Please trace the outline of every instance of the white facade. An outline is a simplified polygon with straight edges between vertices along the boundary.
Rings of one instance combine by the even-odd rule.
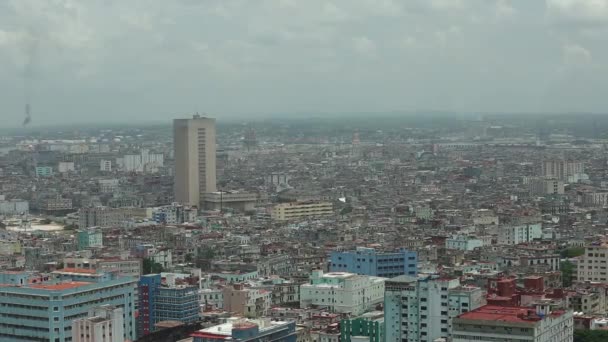
[[[577,281],[582,282],[590,281],[597,282],[608,282],[608,245],[604,244],[602,245],[586,247],[584,255],[579,258],[577,265]]]
[[[224,295],[222,289],[200,289],[199,292],[199,302],[201,305],[205,305],[209,306],[213,309],[224,309]]]
[[[99,179],[98,182],[100,192],[105,193],[112,193],[117,191],[119,187],[119,180],[117,179]]]
[[[155,222],[159,223],[174,224],[178,224],[195,222],[199,211],[195,208],[186,205],[182,205],[177,203],[173,203],[170,205],[153,208],[152,211],[152,218]]]
[[[507,245],[512,245],[534,241],[532,240],[537,239],[542,239],[542,225],[539,223],[536,224],[529,224],[514,226],[502,226],[498,228],[499,232],[498,237],[498,244]]]
[[[24,200],[13,199],[8,201],[4,200],[0,200],[0,215],[18,215],[22,213],[29,213],[29,202]]]
[[[458,279],[441,278],[437,275],[427,275],[419,277],[401,276],[387,280],[384,305],[385,315],[385,342],[401,342],[407,340],[408,342],[431,341],[449,336],[450,324],[450,319],[457,313],[470,310],[481,304],[481,289],[459,291],[460,283]]]
[[[124,328],[123,309],[118,307],[108,306],[103,306],[93,310],[89,313],[89,317],[85,318],[77,319],[72,322],[72,342],[124,342]]]
[[[164,166],[164,155],[161,153],[151,153],[146,149],[142,149],[138,155],[125,155],[121,158],[117,158],[116,161],[117,164],[122,171],[129,172],[136,172],[140,173],[149,172],[153,173],[158,171],[158,168]]]
[[[58,172],[61,173],[73,172],[75,171],[75,167],[74,162],[59,162],[58,165]]]
[[[101,160],[100,163],[100,171],[105,172],[111,172],[112,170],[112,161],[110,160]]]
[[[484,245],[484,243],[482,240],[465,235],[455,235],[450,238],[446,239],[446,249],[453,249],[467,251],[471,251]]]
[[[377,304],[382,303],[384,295],[384,283],[386,278],[375,277],[342,272],[333,272],[324,274],[322,271],[313,271],[310,284],[304,284],[300,286],[300,307],[305,308],[313,306],[323,308],[327,308],[330,312],[341,313],[350,313],[354,315],[359,315],[374,308]]]

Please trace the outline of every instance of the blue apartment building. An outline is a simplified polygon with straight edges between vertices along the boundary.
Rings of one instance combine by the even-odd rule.
[[[192,323],[200,320],[200,307],[197,287],[181,285],[168,287],[162,284],[162,279],[160,274],[152,274],[142,276],[138,284],[139,302],[139,307],[138,328],[139,336],[147,335],[155,331],[155,324],[162,321],[177,321],[185,323]]]
[[[88,317],[89,310],[107,304],[122,308],[124,313],[124,339],[136,340],[135,319],[135,282],[132,278],[118,277],[114,274],[81,269],[63,269],[51,273],[50,277],[43,277],[27,272],[0,272],[0,341],[7,342],[22,342],[26,341],[37,342],[72,342],[72,320]]]
[[[396,252],[378,252],[373,248],[357,247],[355,251],[332,251],[330,257],[329,272],[347,272],[365,275],[391,278],[402,275],[417,276],[417,253],[403,248]]]

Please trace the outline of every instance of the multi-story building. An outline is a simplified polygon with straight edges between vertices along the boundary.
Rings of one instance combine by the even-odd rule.
[[[224,306],[224,310],[239,315],[252,318],[262,317],[267,315],[272,303],[272,292],[265,289],[252,288],[246,287],[242,284],[235,284],[232,286],[226,286],[223,290]]]
[[[158,322],[167,321],[178,321],[184,323],[192,323],[198,321],[200,317],[199,312],[199,304],[198,289],[196,286],[184,285],[173,285],[169,286],[161,283],[161,274],[143,275],[138,283],[139,305],[138,332],[142,335],[147,335],[155,330],[155,326]]]
[[[256,193],[237,191],[218,191],[204,194],[204,205],[207,210],[221,210],[229,208],[241,211],[249,211],[253,210],[258,199],[258,195]]]
[[[75,166],[74,162],[59,162],[58,165],[58,171],[59,173],[63,173],[74,172],[75,170]]]
[[[43,199],[40,206],[40,210],[50,213],[60,211],[67,211],[73,209],[72,199],[68,198],[63,198],[58,196],[54,197]]]
[[[83,250],[89,248],[98,248],[103,247],[103,235],[101,229],[91,228],[87,228],[89,229],[84,229],[78,230],[77,235],[78,250]]]
[[[498,244],[507,245],[513,245],[530,242],[536,239],[542,238],[542,226],[539,222],[535,224],[530,224],[507,226],[501,226],[499,229],[498,240]]]
[[[29,282],[31,275],[27,273],[11,274],[12,281],[0,287],[0,340],[9,342],[26,341],[46,341],[67,342],[72,340],[72,322],[77,319],[88,317],[91,309],[103,305],[113,305],[122,309],[124,313],[124,339],[136,339],[134,310],[135,306],[135,280],[131,278],[117,277],[110,273],[100,273],[90,270],[67,269],[53,272],[52,280]],[[6,280],[6,276],[0,278]]]
[[[232,318],[226,323],[200,330],[192,334],[193,342],[212,342],[233,341],[237,340],[243,342],[261,342],[265,341],[272,342],[296,342],[297,338],[296,327],[295,322],[277,321],[272,321],[269,319],[247,320],[243,319]]]
[[[551,179],[537,179],[531,180],[529,184],[530,190],[530,194],[535,196],[554,195],[564,195],[564,182],[557,179],[553,178]]]
[[[103,172],[111,172],[112,170],[112,161],[110,160],[102,160],[104,159],[100,160],[100,171]]]
[[[72,322],[72,342],[124,342],[124,326],[123,309],[119,307],[108,305],[104,305],[90,310],[88,317],[77,319]]]
[[[508,307],[487,305],[468,312],[464,313],[453,319],[452,342],[487,341],[503,342],[514,341],[551,342],[573,342],[573,315],[571,311],[551,311],[547,305],[539,305],[535,307]]]
[[[24,214],[29,212],[29,202],[24,200],[14,199],[8,201],[4,199],[4,196],[0,196],[0,215],[17,215]]]
[[[35,173],[36,177],[48,177],[53,175],[53,168],[50,166],[39,166],[35,167]]]
[[[194,115],[192,119],[175,119],[173,124],[174,132],[175,186],[175,200],[180,203],[200,207],[204,194],[216,191],[216,142],[215,119]]]
[[[63,262],[66,268],[95,269],[107,272],[117,272],[118,275],[128,277],[132,277],[136,279],[139,279],[142,272],[142,259],[131,259],[109,258],[99,259],[77,258],[64,258]]]
[[[311,273],[310,284],[304,284],[300,286],[300,308],[312,307],[323,308],[335,313],[349,313],[353,315],[359,315],[381,303],[384,297],[384,283],[386,278],[376,277],[343,272],[336,272],[324,273],[320,270],[316,270]]]
[[[332,251],[330,256],[329,269],[330,272],[348,272],[358,274],[390,278],[405,274],[413,276],[417,275],[417,253],[403,249],[396,252],[377,252],[374,248],[357,247],[355,251]]]
[[[484,244],[483,240],[470,236],[471,235],[458,234],[446,239],[445,243],[446,249],[453,249],[467,251],[471,251],[475,249],[483,246]]]
[[[122,157],[116,159],[116,163],[119,169],[125,172],[150,173],[154,173],[158,172],[158,169],[164,165],[164,155],[161,153],[150,153],[150,151],[146,149],[142,149],[139,154],[129,154]]]
[[[590,207],[604,207],[608,205],[608,191],[597,191],[595,192],[586,192],[581,195],[581,201],[583,206]]]
[[[585,252],[579,259],[577,265],[577,282],[608,282],[608,244],[603,243],[598,245],[590,245],[585,248]]]
[[[157,223],[174,224],[181,224],[191,222],[195,222],[198,212],[196,208],[191,207],[179,204],[180,203],[173,203],[167,206],[157,207],[152,210],[152,216],[153,220]]]
[[[559,180],[567,181],[568,177],[584,173],[584,163],[575,161],[560,159],[550,159],[542,161],[541,168],[542,176],[550,178],[555,178]]]
[[[273,220],[283,221],[307,217],[313,217],[331,215],[333,214],[333,204],[330,202],[312,202],[301,202],[283,203],[275,205],[272,210],[271,216]]]
[[[453,292],[453,297],[450,302],[450,291],[459,288],[460,284],[458,279],[442,278],[437,275],[428,275],[421,277],[400,276],[387,281],[384,301],[385,315],[385,342],[430,342],[440,338],[448,338],[450,326],[451,310],[453,314],[474,309],[476,305],[480,304],[477,298],[481,296],[481,290],[471,291],[467,297],[463,291]]]
[[[103,193],[112,193],[116,192],[119,188],[119,184],[120,184],[118,179],[102,179],[98,180],[99,191]]]
[[[118,226],[124,222],[125,218],[124,212],[119,209],[112,208],[101,206],[96,207],[88,208],[81,208],[79,211],[79,227],[82,229],[92,227],[113,227]]]
[[[384,315],[380,316],[382,317],[372,318],[361,317],[352,319],[344,319],[340,321],[340,342],[384,342],[384,332],[385,328]]]

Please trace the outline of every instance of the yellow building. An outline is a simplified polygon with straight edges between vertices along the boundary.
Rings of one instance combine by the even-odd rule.
[[[271,215],[272,219],[280,221],[288,220],[305,217],[313,217],[333,214],[333,205],[329,202],[297,202],[293,203],[284,203],[274,206]]]

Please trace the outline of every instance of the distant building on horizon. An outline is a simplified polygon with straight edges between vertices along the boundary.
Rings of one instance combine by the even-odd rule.
[[[200,207],[205,193],[216,192],[216,142],[215,119],[194,115],[192,119],[174,119],[174,148],[175,170],[174,174],[175,180],[175,201],[184,204]]]

